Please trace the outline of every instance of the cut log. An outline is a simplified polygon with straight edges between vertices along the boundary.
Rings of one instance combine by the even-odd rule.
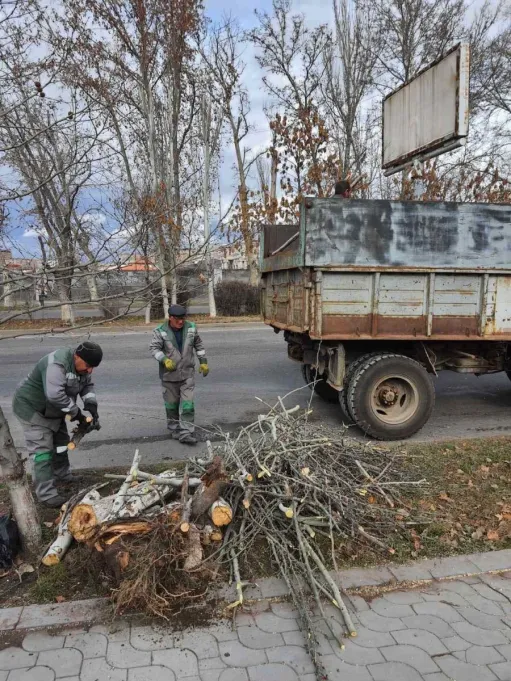
[[[212,542],[221,542],[223,538],[223,536],[222,532],[219,528],[215,528],[211,534],[210,537]]]
[[[192,499],[189,499],[184,507],[182,508],[180,529],[182,533],[186,533],[190,530],[190,519],[191,511]]]
[[[210,509],[209,514],[215,526],[220,527],[227,525],[232,522],[233,516],[233,512],[231,507],[224,499],[220,498],[212,504]]]
[[[78,542],[85,542],[92,539],[101,525],[109,518],[117,495],[112,495],[91,503],[80,503],[72,511],[68,526],[71,533]],[[175,490],[171,487],[160,487],[156,490],[152,490],[143,495],[139,493],[148,485],[144,482],[132,488],[133,496],[126,497],[124,505],[117,513],[117,518],[136,518],[145,510],[153,506]]]
[[[201,542],[201,535],[199,529],[192,523],[189,528],[188,535],[187,557],[184,564],[184,571],[191,571],[198,568],[201,563],[203,558],[203,554]]]
[[[198,488],[193,496],[191,518],[196,519],[205,514],[212,505],[221,495],[228,481],[228,477],[225,471],[222,460],[219,456],[215,456],[212,462],[201,479],[202,483]]]
[[[136,480],[140,458],[139,450],[137,449],[135,452],[134,458],[129,472],[116,495],[110,514],[110,518],[115,518],[120,510],[126,502],[126,495],[130,489],[132,483]]]
[[[48,549],[41,562],[48,567],[56,565],[62,560],[73,541],[73,537],[68,527],[70,516],[65,510],[59,524],[57,537]],[[101,498],[97,491],[92,491],[83,497],[82,503],[93,503]]]

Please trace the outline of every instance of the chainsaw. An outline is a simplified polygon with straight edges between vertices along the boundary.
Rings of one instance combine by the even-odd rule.
[[[100,430],[101,426],[98,420],[95,423],[93,419],[90,415],[85,421],[79,424],[74,428],[72,432],[70,441],[68,445],[68,450],[74,450],[79,444],[85,435],[95,430]],[[71,420],[71,417],[68,417],[68,420]]]

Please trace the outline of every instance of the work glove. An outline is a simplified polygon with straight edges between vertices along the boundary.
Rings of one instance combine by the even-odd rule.
[[[209,368],[208,364],[204,363],[201,363],[199,367],[199,373],[201,373],[205,378],[209,373]]]
[[[83,411],[79,410],[77,415],[74,420],[78,421],[79,426],[88,425],[88,420],[87,422],[88,417],[85,415]]]
[[[93,403],[86,403],[86,408],[89,412],[93,418],[92,425],[93,429],[99,429],[99,423],[98,408],[97,404]]]
[[[165,358],[163,362],[164,367],[169,371],[171,372],[176,370],[177,366],[175,361],[169,358]]]

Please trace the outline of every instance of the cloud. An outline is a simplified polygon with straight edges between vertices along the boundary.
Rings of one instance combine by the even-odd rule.
[[[27,228],[23,233],[23,238],[36,238],[42,234],[42,232],[37,230],[33,228]]]

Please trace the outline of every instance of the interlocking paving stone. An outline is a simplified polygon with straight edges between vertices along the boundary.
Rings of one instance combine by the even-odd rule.
[[[176,648],[192,650],[199,659],[218,657],[219,653],[218,643],[216,639],[205,630],[199,629],[194,631],[186,631],[183,633],[175,635],[174,644]]]
[[[284,580],[279,578],[275,578],[271,577],[264,580],[262,580],[260,588],[262,596],[265,598],[283,597],[288,595],[288,590]]]
[[[46,666],[54,670],[56,678],[63,678],[71,676],[79,675],[82,664],[83,658],[82,654],[78,650],[70,648],[64,648],[57,650],[49,650],[41,652],[38,658],[37,665]]]
[[[389,618],[382,616],[375,612],[372,611],[368,612],[359,613],[358,618],[362,625],[373,631],[380,632],[390,632],[406,628],[402,620],[396,617]]]
[[[450,558],[443,558],[439,560],[432,560],[430,570],[434,578],[439,579],[452,576],[477,573],[481,571],[479,567],[467,556],[458,556]]]
[[[6,681],[8,676],[9,672],[5,671],[0,671],[0,681]]]
[[[368,668],[374,680],[375,681],[422,681],[421,675],[413,668],[405,664],[398,662],[388,662],[383,664],[369,665]]]
[[[365,665],[386,662],[382,654],[378,648],[365,648],[361,651],[361,647],[351,641],[347,640],[342,650],[338,645],[334,651],[338,658],[351,665]]]
[[[357,638],[354,642],[357,646],[371,648],[377,648],[394,644],[394,640],[390,634],[391,633],[377,632],[366,629],[362,629],[357,631]]]
[[[114,642],[108,642],[107,654],[106,657],[108,663],[117,668],[125,668],[149,666],[151,663],[151,653],[147,651],[142,651],[135,648],[128,642]]]
[[[89,630],[92,633],[98,633],[106,635],[108,638],[109,642],[129,642],[130,638],[130,623],[124,620],[117,620],[108,624],[101,624],[92,626]]]
[[[437,655],[446,653],[448,650],[438,637],[430,632],[417,629],[409,629],[407,630],[393,632],[392,635],[398,644],[415,646],[423,650],[430,655]]]
[[[238,627],[238,633],[239,641],[245,646],[256,649],[263,649],[277,645],[284,645],[284,640],[281,633],[270,633],[263,631],[257,627],[243,626],[245,627]],[[299,632],[286,632],[289,633],[301,633]]]
[[[497,646],[496,645],[496,649],[506,660],[511,661],[511,644],[505,644],[507,645]]]
[[[466,650],[466,660],[469,664],[482,666],[506,661],[506,660],[494,647],[478,646],[472,646]]]
[[[457,593],[451,591],[439,589],[434,589],[423,592],[423,601],[430,602],[441,602],[453,606],[469,607],[471,600],[468,600]]]
[[[474,584],[473,589],[483,598],[488,601],[495,601],[498,603],[509,603],[506,597],[498,591],[496,591],[487,584]]]
[[[34,666],[36,664],[38,655],[37,653],[28,652],[16,647],[10,647],[0,651],[0,670],[5,671],[30,667]]]
[[[450,605],[440,602],[435,601],[431,602],[418,603],[412,607],[418,615],[432,615],[440,618],[445,622],[450,623],[463,621],[463,618],[457,610]]]
[[[396,591],[394,592],[390,592],[383,595],[384,599],[389,601],[389,602],[401,605],[413,605],[417,603],[423,602],[424,599],[422,593],[418,591]]]
[[[387,599],[380,597],[372,601],[369,608],[376,613],[384,617],[395,618],[399,618],[409,616],[413,616],[415,613],[411,606],[406,604],[396,604],[390,603]]]
[[[511,678],[511,662],[504,662],[490,665],[490,668],[494,674],[496,674],[497,678],[503,681],[509,681]]]
[[[288,631],[293,631],[299,629],[298,622],[294,619],[285,619],[270,612],[264,612],[254,616],[255,621],[258,628],[265,632],[272,633],[280,633]]]
[[[436,635],[442,639],[448,637],[456,635],[456,631],[452,629],[452,625],[447,624],[445,621],[438,617],[430,615],[416,615],[412,617],[407,617],[402,619],[403,624],[408,628],[413,629],[422,629],[430,632]]]
[[[280,646],[275,648],[271,648],[266,651],[270,663],[281,663],[286,664],[294,670],[298,674],[312,673],[314,670],[314,666],[310,657],[303,648],[296,646]]]
[[[173,671],[169,670],[169,668],[155,665],[155,666],[140,667],[128,670],[128,681],[175,681],[176,677]]]
[[[352,611],[357,613],[369,611],[370,607],[366,600],[359,596],[355,594],[347,594],[345,601],[347,607]]]
[[[216,670],[220,670],[228,668],[223,660],[219,657],[215,658],[210,658],[199,660],[199,675],[201,675],[207,671]]]
[[[248,677],[247,670],[242,668],[230,668],[223,671],[219,678],[219,681],[248,681]]]
[[[463,638],[473,645],[491,646],[496,645],[503,645],[508,642],[506,638],[501,631],[489,631],[475,626],[465,621],[461,622],[455,623],[451,625],[459,636]]]
[[[82,631],[76,630],[78,631],[70,631],[67,635],[65,641],[65,648],[74,648],[80,651],[85,659],[101,657],[106,656],[107,646],[108,642],[107,637],[103,634]]]
[[[14,628],[18,622],[20,618],[23,608],[21,607],[16,607],[12,608],[8,608],[0,609],[0,631],[7,630]]]
[[[283,664],[272,664],[261,665],[249,667],[247,670],[250,681],[298,681],[298,675],[289,667]]]
[[[442,641],[449,651],[454,652],[468,649],[472,644],[460,637],[456,635],[451,637],[443,638]]]
[[[333,655],[326,655],[321,658],[321,662],[324,666],[327,673],[332,681],[342,680],[346,679],[346,681],[373,681],[367,667],[363,666],[354,666],[343,662],[337,657]]]
[[[267,660],[266,653],[261,650],[252,649],[242,645],[238,640],[219,643],[220,653],[221,658],[228,666],[237,667],[246,667],[264,664]]]
[[[132,646],[138,650],[145,651],[150,651],[166,649],[170,649],[174,647],[174,636],[171,632],[158,630],[151,626],[133,626],[131,629],[130,642]]]
[[[195,654],[189,650],[170,649],[168,650],[155,651],[152,653],[153,659],[153,664],[160,665],[170,668],[175,674],[178,680],[182,677],[199,675],[198,660]]]
[[[438,665],[447,676],[458,681],[495,681],[496,676],[488,667],[475,666],[459,660],[453,656],[444,656],[435,659]]]
[[[40,666],[42,667],[36,667],[24,669],[17,669],[10,672],[9,677],[9,681],[54,681],[55,677],[54,671],[50,668]]]
[[[509,629],[504,623],[502,616],[498,617],[498,616],[486,614],[474,608],[468,607],[460,607],[458,610],[459,614],[467,621],[475,626],[492,631],[492,630]]]
[[[233,628],[232,623],[221,622],[211,625],[208,629],[209,633],[213,635],[218,642],[230,641],[238,639],[237,631]],[[242,626],[238,621],[238,626]],[[255,625],[255,624],[252,620],[252,624]]]
[[[271,609],[274,614],[279,617],[296,620],[298,616],[298,612],[295,607],[291,604],[287,602],[278,602],[276,603],[271,603]]]
[[[444,673],[440,672],[436,673],[423,675],[423,677],[424,681],[452,681],[452,679],[449,679]]]
[[[80,681],[127,681],[127,669],[117,669],[108,664],[104,658],[94,658],[83,661],[80,677]]]
[[[381,652],[388,662],[401,662],[407,664],[420,673],[432,673],[438,671],[438,667],[427,653],[420,648],[408,645],[396,645],[394,646],[381,648]]]
[[[39,652],[49,650],[54,650],[64,647],[65,636],[53,636],[43,631],[39,631],[28,634],[23,641],[22,646],[26,651],[33,652]]]

